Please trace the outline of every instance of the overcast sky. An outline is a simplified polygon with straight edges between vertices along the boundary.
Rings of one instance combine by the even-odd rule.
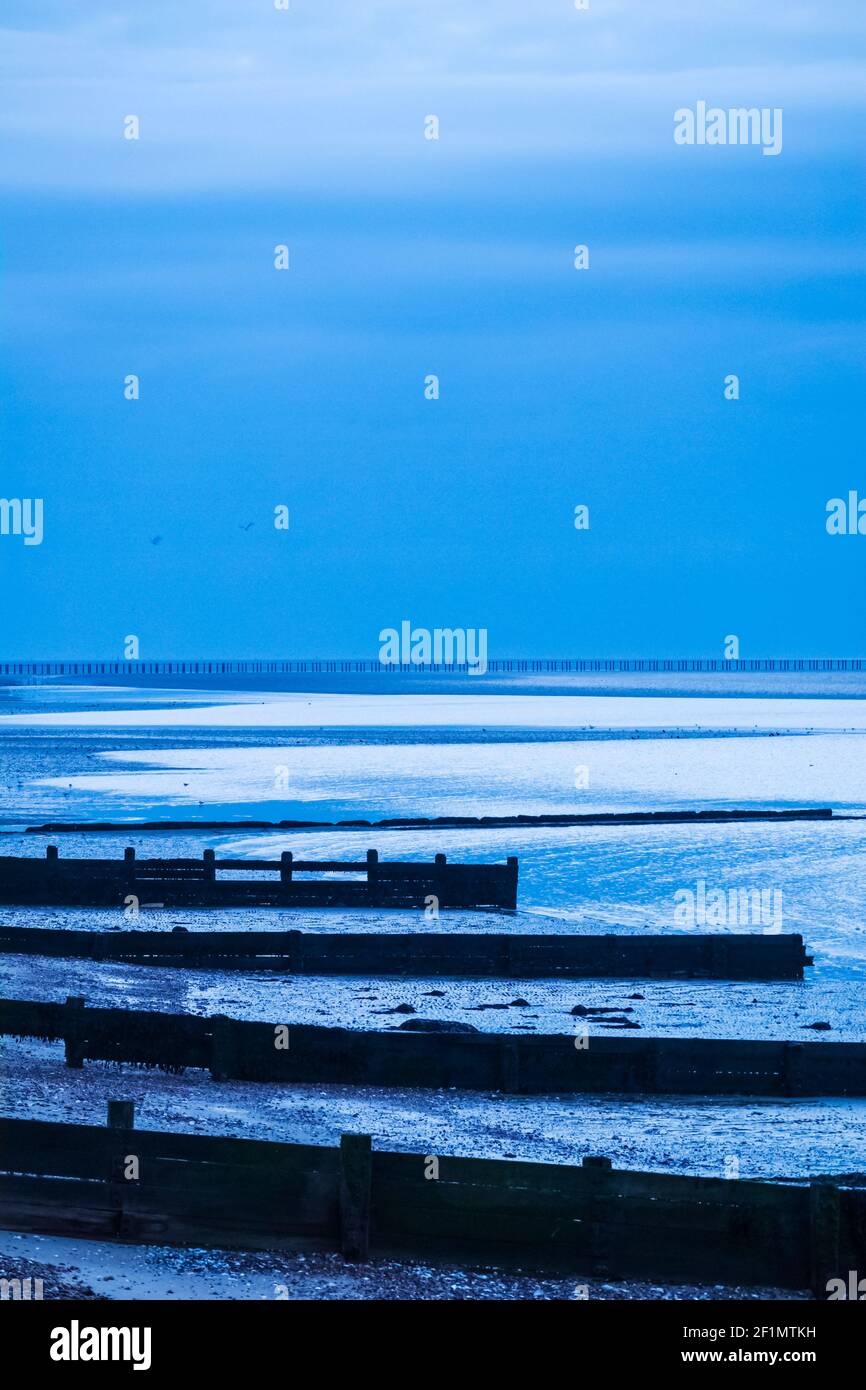
[[[739,635],[742,655],[864,655],[866,538],[826,535],[826,500],[866,486],[863,443],[864,155],[866,97],[863,2],[603,3],[579,13],[569,0],[293,1],[285,13],[266,0],[154,0],[138,5],[5,2],[1,35],[0,298],[4,343],[1,496],[44,499],[43,544],[0,535],[2,657],[121,657],[125,635],[139,635],[142,657],[377,656],[379,629],[399,625],[487,627],[490,656],[720,656],[725,635]],[[783,152],[674,145],[673,112],[697,103],[783,109]],[[590,270],[572,268],[575,244],[590,245]],[[140,400],[124,400],[124,377],[140,376]],[[275,245],[289,246],[290,270],[274,270]],[[577,503],[590,506],[590,530],[573,527]],[[439,375],[440,399],[424,400],[424,378]],[[290,507],[289,531],[273,528],[276,505]],[[739,375],[740,400],[725,400],[724,378]],[[140,139],[123,139],[124,117],[139,117]],[[423,139],[428,115],[440,118],[440,140]]]

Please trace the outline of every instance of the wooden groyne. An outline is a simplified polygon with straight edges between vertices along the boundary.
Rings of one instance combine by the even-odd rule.
[[[588,1033],[536,1035],[446,1031],[449,1025],[413,1018],[392,1030],[356,1030],[293,1024],[287,1021],[261,1022],[85,1006],[84,1000],[76,996],[63,1003],[17,1000],[0,1000],[0,1034],[65,1041],[66,1065],[80,1067],[88,1059],[149,1066],[177,1072],[189,1067],[208,1069],[215,1080],[334,1084],[394,1088],[447,1088],[525,1094],[607,1093],[784,1096],[866,1096],[866,1043],[598,1036]]]
[[[144,929],[97,931],[80,929],[0,926],[0,953],[126,961],[144,965],[275,971],[308,975],[344,975],[372,977],[540,979],[553,978],[625,978],[759,980],[800,980],[812,958],[806,954],[800,934],[577,935],[481,933],[337,933]]]
[[[0,1118],[0,1194],[7,1228],[94,1239],[257,1249],[338,1248],[349,1259],[364,1260],[371,1254],[453,1259],[620,1279],[641,1279],[759,1285],[806,1290],[826,1299],[828,1280],[866,1266],[866,1189],[830,1181],[790,1184],[617,1170],[606,1157],[585,1157],[580,1167],[517,1161],[379,1152],[366,1134],[342,1134],[339,1148],[134,1129],[134,1104],[109,1101],[108,1127]]]
[[[361,819],[326,821],[288,819],[277,821],[251,820],[219,820],[116,822],[52,822],[25,828],[30,834],[164,832],[236,832],[245,831],[370,830],[429,829],[565,827],[574,826],[696,824],[753,821],[757,822],[826,820],[834,817],[833,808],[738,808],[553,814],[486,815],[480,816],[399,817],[373,821]]]
[[[518,859],[511,857],[503,864],[450,864],[444,854],[437,854],[433,863],[381,861],[376,850],[368,850],[364,861],[310,861],[294,859],[292,852],[283,852],[279,860],[257,859],[248,860],[216,859],[214,850],[205,850],[200,859],[137,858],[134,848],[127,848],[122,859],[61,858],[55,845],[48,845],[45,857],[0,857],[0,903],[12,904],[120,907],[134,900],[141,905],[156,904],[173,907],[258,907],[423,908],[434,900],[438,908],[515,908],[518,877]]]

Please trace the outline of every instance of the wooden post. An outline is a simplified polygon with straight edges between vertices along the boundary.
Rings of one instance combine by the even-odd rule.
[[[369,849],[366,854],[367,872],[367,880],[368,896],[371,900],[375,900],[378,895],[378,851],[374,849]]]
[[[124,856],[125,878],[127,888],[131,889],[135,883],[135,851],[134,847],[126,847],[124,850]]]
[[[216,872],[215,853],[213,849],[205,849],[203,852],[203,872],[205,880],[210,883],[215,883],[216,879]]]
[[[126,1175],[127,1159],[132,1156],[117,1150],[111,1157],[109,1180],[109,1189],[113,1206],[113,1234],[121,1238],[130,1234],[126,1210],[126,1197],[129,1180]],[[109,1100],[107,1104],[107,1122],[109,1128],[126,1131],[134,1129],[134,1102],[123,1100]]]
[[[280,856],[280,899],[286,903],[290,900],[291,886],[293,879],[293,853],[289,851],[283,851]]]
[[[85,1000],[84,996],[68,996],[65,1002],[67,1010],[64,1029],[65,1063],[67,1067],[81,1069],[84,1061],[84,1020]]]
[[[590,1273],[601,1276],[608,1274],[607,1235],[607,1196],[609,1184],[608,1174],[612,1171],[612,1160],[604,1156],[589,1155],[584,1157],[581,1165],[589,1195],[589,1215],[586,1224],[587,1248],[582,1252],[588,1260]]]
[[[447,897],[447,856],[443,853],[436,853],[435,858],[435,867],[434,878],[436,886],[435,891],[438,901],[437,905],[440,909],[445,905]]]
[[[212,1029],[211,1042],[211,1063],[210,1067],[211,1079],[217,1081],[226,1080],[236,1075],[236,1069],[234,1021],[225,1015],[214,1015],[210,1020]]]
[[[45,868],[46,886],[50,893],[57,893],[60,878],[58,850],[57,846],[49,845],[46,848]]]
[[[660,1089],[659,1079],[660,1063],[659,1039],[649,1038],[645,1040],[645,1050],[643,1059],[642,1076],[643,1085],[646,1092],[651,1094],[658,1093]]]
[[[510,855],[507,859],[507,866],[511,873],[511,880],[508,891],[508,901],[502,905],[509,908],[516,908],[517,902],[518,868],[518,858]]]
[[[302,931],[298,929],[290,929],[286,934],[286,968],[294,972],[303,973],[304,967],[304,936]]]
[[[501,1058],[500,1085],[503,1094],[518,1094],[520,1089],[519,1066],[519,1055],[517,1042],[509,1038],[502,1043]]]
[[[839,1263],[839,1238],[840,1216],[839,1189],[833,1182],[818,1181],[810,1184],[809,1194],[810,1248],[810,1285],[815,1298],[822,1301],[827,1299],[829,1279],[840,1276]]]
[[[498,969],[503,978],[510,978],[519,977],[520,973],[514,966],[512,943],[513,938],[503,935],[499,956],[499,964]]]
[[[369,1256],[369,1226],[372,1171],[372,1149],[371,1136],[364,1134],[342,1134],[340,1140],[341,1174],[339,1199],[341,1244],[344,1259],[362,1261]]]
[[[802,1066],[804,1054],[802,1044],[788,1041],[783,1044],[782,1083],[781,1089],[783,1094],[790,1096],[796,1096],[802,1093]]]
[[[710,960],[713,977],[722,979],[727,977],[729,966],[729,952],[728,941],[722,934],[712,936],[710,947]]]
[[[109,1100],[107,1104],[107,1121],[108,1127],[116,1129],[134,1129],[134,1122],[135,1102],[126,1100]]]

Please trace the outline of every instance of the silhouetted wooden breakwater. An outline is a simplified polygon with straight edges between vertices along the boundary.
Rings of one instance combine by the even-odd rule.
[[[98,1239],[259,1249],[338,1248],[348,1258],[408,1254],[603,1276],[608,1279],[642,1279],[758,1285],[813,1290],[817,1297],[827,1297],[827,1281],[866,1266],[866,1190],[833,1182],[786,1184],[618,1170],[605,1157],[586,1157],[580,1167],[524,1162],[375,1151],[367,1134],[342,1135],[339,1148],[136,1130],[132,1102],[110,1101],[108,1128],[0,1118],[0,1184],[5,1224],[12,1229]],[[130,1155],[137,1159],[137,1174],[130,1179]]]
[[[143,904],[194,907],[423,907],[434,897],[439,908],[515,908],[519,865],[512,856],[503,864],[450,864],[444,854],[437,854],[433,863],[381,861],[376,850],[368,850],[364,861],[310,861],[294,859],[292,852],[284,852],[278,860],[258,859],[246,860],[216,859],[214,850],[205,850],[201,859],[136,858],[135,849],[126,848],[123,859],[61,858],[56,847],[49,845],[45,857],[0,857],[0,902],[10,904],[97,906],[122,906],[133,897]],[[225,873],[262,875],[254,878],[224,878]],[[307,874],[321,874],[320,878],[296,877]]]
[[[800,934],[576,935],[481,933],[334,933],[144,929],[108,931],[0,926],[0,953],[128,961],[143,965],[208,967],[237,970],[277,970],[295,974],[522,979],[563,978],[702,978],[736,980],[799,980],[812,958],[805,953]]]
[[[656,811],[464,816],[445,815],[437,817],[401,817],[372,821],[361,819],[322,821],[288,819],[279,821],[241,820],[110,822],[52,822],[25,828],[31,834],[160,832],[185,832],[239,831],[374,830],[472,828],[515,828],[613,825],[696,824],[747,821],[781,821],[826,820],[835,817],[832,808],[808,808],[733,808],[694,810],[662,810]]]
[[[85,1006],[83,999],[73,997],[65,1003],[0,1000],[0,1034],[64,1041],[67,1066],[82,1066],[86,1059],[125,1062],[179,1072],[187,1067],[208,1069],[215,1080],[330,1083],[376,1087],[447,1088],[526,1094],[614,1093],[751,1095],[758,1096],[866,1096],[866,1043],[556,1035],[537,1035],[436,1031],[436,1024],[414,1018],[392,1031],[355,1030],[275,1022],[271,1023]]]

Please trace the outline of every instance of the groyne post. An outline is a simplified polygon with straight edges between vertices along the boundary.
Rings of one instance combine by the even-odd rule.
[[[347,1260],[362,1261],[367,1259],[369,1250],[369,1225],[372,1172],[372,1136],[365,1134],[342,1134],[340,1138],[340,1229],[342,1254]]]
[[[78,1069],[83,1067],[85,1046],[84,1025],[85,996],[67,996],[65,1003],[64,1035],[65,1063],[67,1067]]]
[[[107,1123],[109,1128],[120,1129],[134,1129],[135,1102],[126,1100],[108,1100],[107,1105]]]

